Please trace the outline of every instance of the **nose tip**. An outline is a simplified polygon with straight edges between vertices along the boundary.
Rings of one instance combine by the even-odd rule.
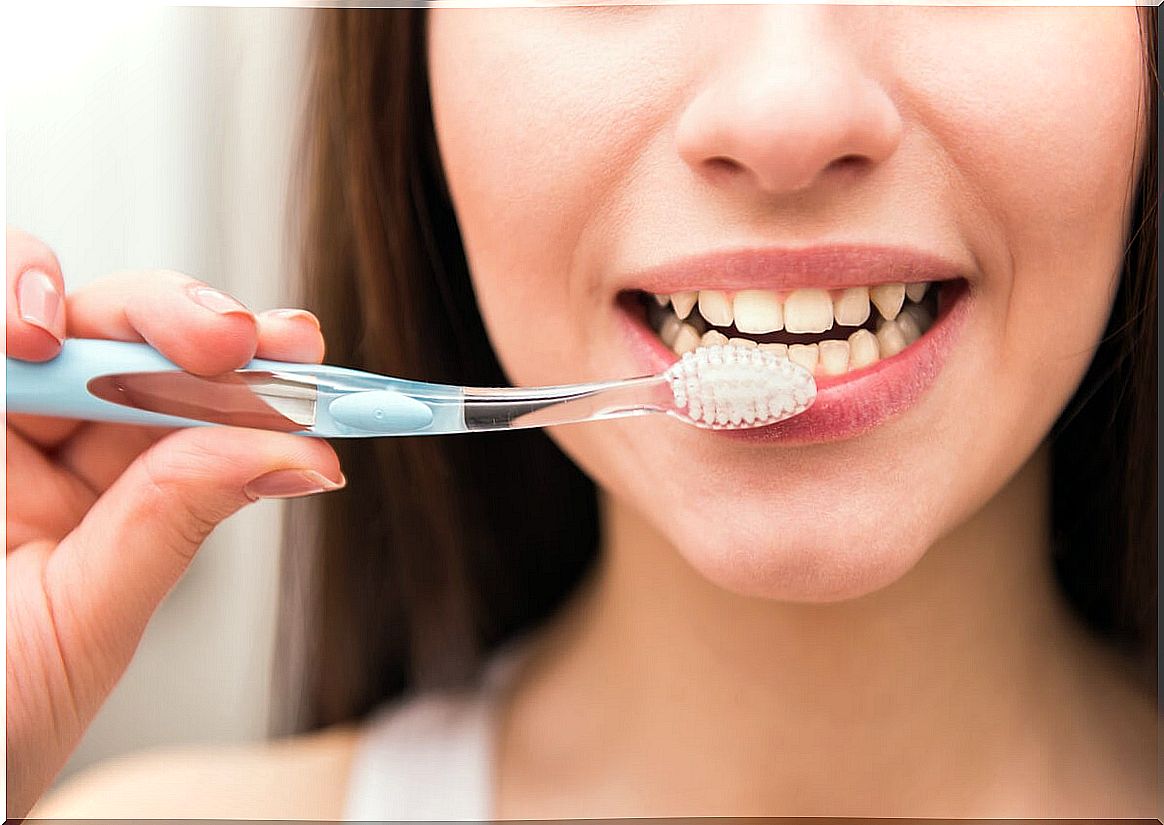
[[[676,136],[677,151],[685,163],[698,175],[717,185],[749,185],[769,195],[793,193],[808,189],[827,177],[865,172],[888,160],[900,143],[904,127],[900,113],[884,89],[858,67],[839,59],[827,65],[818,57],[811,66],[797,66],[769,61],[762,70],[746,67],[714,79],[703,86],[682,114]]]

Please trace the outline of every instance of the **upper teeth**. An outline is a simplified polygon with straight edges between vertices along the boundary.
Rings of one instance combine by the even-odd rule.
[[[737,293],[732,304],[737,329],[742,332],[759,334],[778,331],[784,328],[783,308],[776,293],[763,290],[748,290]]]
[[[732,325],[739,334],[760,336],[778,332],[815,334],[827,332],[836,326],[865,328],[817,343],[760,343],[761,348],[777,352],[820,373],[833,375],[861,368],[901,351],[924,333],[933,320],[923,304],[929,283],[882,284],[834,289],[804,288],[781,292],[763,289],[686,291],[653,296],[661,307],[671,307],[658,330],[662,340],[678,354],[710,343],[755,346],[757,342],[731,331]],[[874,306],[878,313],[875,324],[868,324]],[[690,317],[697,306],[699,315]]]
[[[916,304],[924,298],[929,284],[920,282],[911,284],[895,283],[830,290],[817,288],[798,289],[782,294],[772,290],[750,289],[733,293],[720,290],[685,291],[667,295],[655,295],[655,299],[665,307],[669,301],[678,319],[686,319],[697,305],[700,314],[710,325],[721,327],[735,325],[740,332],[761,334],[783,330],[795,333],[816,333],[828,331],[834,324],[842,326],[861,326],[869,319],[871,302],[883,319],[894,320],[902,310],[906,297]]]

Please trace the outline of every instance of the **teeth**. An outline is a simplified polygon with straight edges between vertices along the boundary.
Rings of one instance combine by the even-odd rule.
[[[727,336],[716,330],[708,330],[702,337],[700,342],[702,346],[710,346],[723,345],[727,344],[728,340]]]
[[[826,340],[819,343],[819,351],[820,365],[825,375],[839,375],[848,371],[850,358],[850,347],[848,341],[838,340]]]
[[[847,338],[850,352],[849,361],[849,368],[854,370],[868,366],[880,360],[880,347],[877,337],[867,330],[862,329],[855,332]]]
[[[684,292],[675,293],[670,296],[670,300],[675,313],[681,319],[686,319],[691,312],[697,301],[698,297],[698,293],[694,291]]]
[[[865,287],[846,288],[835,295],[833,302],[833,309],[835,317],[837,323],[844,326],[859,326],[867,321],[870,313],[869,290]]]
[[[930,314],[924,307],[915,305],[906,305],[902,311],[902,315],[909,315],[917,324],[920,330],[924,333],[932,324],[933,320]]]
[[[876,335],[879,345],[881,358],[889,358],[902,351],[907,345],[901,327],[893,320],[883,320],[879,325]]]
[[[882,317],[888,320],[893,320],[899,312],[904,301],[905,293],[905,287],[903,283],[895,283],[893,284],[880,284],[869,289],[871,302],[876,306]]]
[[[921,336],[922,331],[913,315],[903,310],[894,322],[897,324],[902,333],[903,338],[907,346],[915,342]]]
[[[669,295],[651,294],[658,306],[671,309],[660,313],[659,338],[680,356],[701,346],[731,346],[760,349],[787,358],[812,372],[830,376],[858,370],[895,355],[919,339],[934,324],[928,308],[920,303],[927,296],[929,283],[889,284],[831,290],[812,288],[797,289],[785,295],[773,290],[744,290],[734,293],[717,290],[685,291]],[[832,330],[834,323],[841,327],[861,327],[869,321],[872,306],[877,308],[876,333],[862,327],[846,337],[809,344],[758,343],[750,337],[727,338],[724,329],[733,326],[749,337],[779,332],[816,334]],[[700,314],[689,317],[697,305]]]
[[[810,372],[814,371],[819,358],[819,349],[817,344],[811,344],[807,345],[799,344],[794,344],[789,346],[788,351],[788,356],[789,360],[802,366]]]
[[[784,326],[782,306],[776,293],[763,290],[747,290],[736,293],[733,304],[735,325],[740,332],[759,334],[780,331]]]
[[[682,323],[676,336],[675,340],[671,346],[676,353],[681,355],[687,352],[692,351],[698,347],[700,343],[700,337],[698,332],[692,324]]]
[[[901,328],[907,344],[911,344],[919,338],[932,324],[932,319],[927,310],[920,306],[912,304],[904,306],[896,322]]]
[[[725,292],[711,290],[704,290],[699,292],[698,303],[701,315],[711,324],[723,327],[730,326],[733,322],[732,306]]]
[[[833,307],[831,297],[826,289],[799,289],[792,292],[785,301],[784,310],[785,329],[790,333],[814,333],[825,332],[833,327]]]

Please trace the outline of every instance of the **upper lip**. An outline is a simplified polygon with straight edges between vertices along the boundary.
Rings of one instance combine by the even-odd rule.
[[[914,249],[884,245],[847,244],[793,248],[748,248],[701,254],[672,261],[633,273],[627,278],[626,287],[661,294],[704,289],[734,290],[753,289],[838,288],[892,283],[929,282],[965,278],[965,271],[957,264],[936,254]]]

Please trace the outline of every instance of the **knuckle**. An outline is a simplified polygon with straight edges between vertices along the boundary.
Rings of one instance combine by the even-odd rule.
[[[232,509],[224,504],[213,504],[218,497],[205,495],[199,488],[214,485],[216,481],[214,469],[207,460],[205,450],[198,450],[198,438],[173,438],[173,435],[184,435],[184,431],[172,435],[148,450],[142,458],[145,491],[140,505],[154,512],[161,511],[169,514],[165,522],[169,533],[167,546],[181,555],[183,562],[188,562],[201,544]]]

